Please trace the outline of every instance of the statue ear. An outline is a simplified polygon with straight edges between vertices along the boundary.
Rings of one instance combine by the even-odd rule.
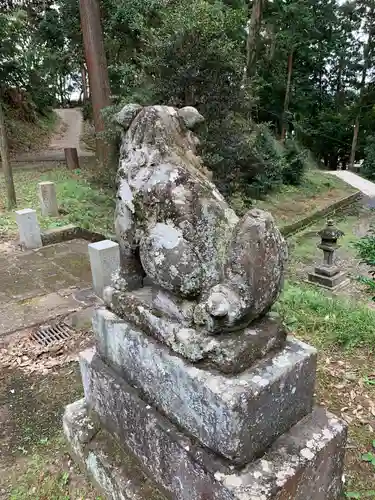
[[[140,104],[131,103],[124,106],[114,117],[115,122],[121,126],[125,131],[129,128],[132,122],[137,115],[143,108]]]
[[[204,122],[204,117],[199,113],[197,109],[191,106],[187,106],[178,110],[178,115],[183,121],[185,125],[189,130],[193,130],[196,125],[200,123]]]

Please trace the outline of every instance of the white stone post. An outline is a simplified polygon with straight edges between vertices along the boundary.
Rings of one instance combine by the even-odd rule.
[[[39,225],[37,219],[36,211],[32,209],[24,209],[15,211],[16,216],[16,220],[19,230],[20,244],[27,249],[33,249],[42,247],[41,233]]]
[[[103,292],[105,287],[111,285],[112,275],[120,268],[120,252],[118,243],[108,240],[104,240],[99,242],[89,244],[88,247],[93,284],[93,288],[95,292],[99,297],[103,298]]]
[[[42,216],[57,217],[59,214],[56,194],[55,183],[48,181],[42,182],[38,183],[39,195]]]

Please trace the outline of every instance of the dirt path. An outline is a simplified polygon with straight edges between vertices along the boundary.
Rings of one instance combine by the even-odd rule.
[[[13,161],[16,163],[30,163],[45,161],[64,161],[64,148],[72,147],[77,149],[79,157],[88,157],[94,156],[94,153],[85,149],[84,145],[80,140],[83,129],[83,119],[81,110],[78,108],[70,108],[66,109],[56,109],[55,112],[60,117],[60,123],[59,130],[55,132],[51,139],[50,143],[47,149],[39,152],[28,153],[17,155]]]
[[[81,149],[80,138],[82,132],[83,120],[81,109],[76,108],[72,108],[70,109],[56,109],[55,111],[63,124],[63,133],[59,132],[55,133],[51,139],[48,150],[60,151],[65,148],[72,147],[76,148],[79,154],[86,150]]]

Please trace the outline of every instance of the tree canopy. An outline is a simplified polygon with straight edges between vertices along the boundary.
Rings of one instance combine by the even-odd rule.
[[[224,187],[239,178],[263,192],[268,187],[298,176],[285,174],[287,165],[301,165],[303,148],[309,149],[318,161],[333,169],[340,163],[347,167],[351,158],[360,160],[369,152],[368,137],[374,135],[375,124],[374,59],[375,0],[276,0],[140,0],[100,0],[103,31],[112,93],[119,102],[166,103],[179,106],[194,105],[205,115],[207,121],[203,132],[203,155]],[[76,0],[26,2],[6,1],[0,13],[0,77],[2,93],[16,88],[28,93],[37,107],[68,100],[72,87],[78,85],[84,61],[78,4]],[[278,142],[285,143],[288,154],[282,154]]]

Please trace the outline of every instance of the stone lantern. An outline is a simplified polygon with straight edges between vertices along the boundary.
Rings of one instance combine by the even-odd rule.
[[[336,250],[341,247],[337,242],[340,237],[345,234],[339,229],[335,227],[332,219],[328,220],[325,228],[318,232],[318,234],[322,241],[316,246],[323,251],[323,263],[315,267],[314,272],[308,274],[308,280],[313,283],[330,289],[335,289],[340,286],[342,286],[348,282],[346,272],[340,270],[340,269],[335,263],[335,256]]]

